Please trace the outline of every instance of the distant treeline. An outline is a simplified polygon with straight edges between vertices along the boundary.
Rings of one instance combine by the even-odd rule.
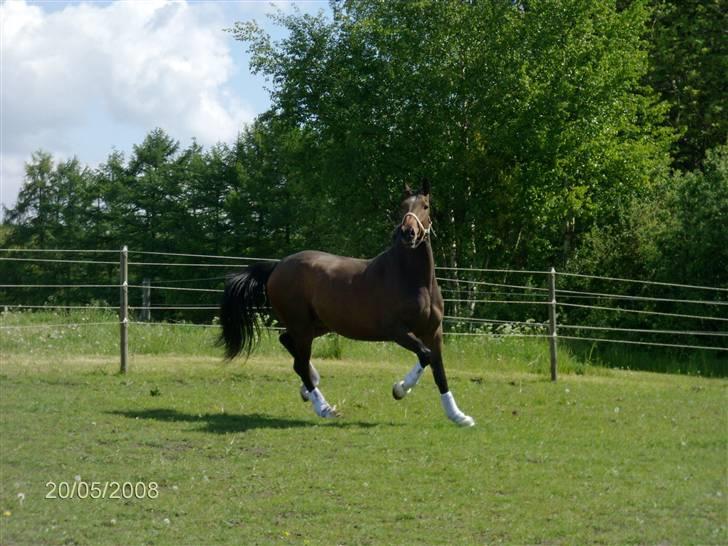
[[[40,150],[27,162],[25,183],[15,206],[5,212],[0,239],[1,247],[117,249],[124,245],[136,250],[266,257],[278,257],[310,247],[360,257],[371,257],[388,246],[402,187],[426,177],[432,181],[436,262],[443,266],[558,270],[728,288],[728,156],[726,111],[726,11],[722,1],[625,1],[563,0],[463,2],[333,1],[333,17],[279,14],[276,21],[288,30],[288,37],[275,43],[254,22],[238,23],[229,31],[250,50],[253,70],[270,78],[273,106],[242,131],[236,141],[204,149],[196,144],[184,148],[161,129],[152,130],[128,157],[115,151],[96,169],[87,168],[77,159],[59,162]],[[116,274],[112,266],[1,263],[0,276],[6,280],[76,282]],[[1,303],[78,299],[76,292],[0,291]],[[674,319],[635,318],[575,311],[573,317],[613,324],[677,325]],[[654,309],[712,315],[723,311],[686,304],[653,305]],[[210,277],[210,271],[167,268],[163,280]],[[624,292],[635,295],[657,294],[654,288],[623,284]],[[570,282],[569,287],[604,289],[592,281]],[[696,292],[673,290],[669,297],[696,299]],[[161,272],[150,267],[141,274],[155,278]],[[517,315],[508,308],[501,308],[498,316]]]

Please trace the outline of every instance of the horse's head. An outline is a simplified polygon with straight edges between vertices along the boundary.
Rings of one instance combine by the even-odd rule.
[[[409,248],[416,248],[424,242],[428,238],[432,225],[432,221],[430,215],[430,185],[429,181],[425,179],[421,189],[415,192],[406,184],[405,191],[401,205],[401,222],[396,231],[396,238],[399,243]]]

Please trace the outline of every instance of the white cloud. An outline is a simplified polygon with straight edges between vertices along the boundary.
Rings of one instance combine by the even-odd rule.
[[[11,204],[20,184],[21,164],[36,149],[43,148],[61,157],[77,154],[82,161],[98,161],[103,157],[88,157],[71,135],[84,134],[84,140],[109,139],[106,151],[119,144],[110,134],[98,134],[100,122],[107,130],[115,125],[135,128],[142,134],[158,125],[180,140],[195,137],[202,145],[232,140],[244,122],[250,121],[256,112],[241,100],[230,82],[237,69],[230,48],[234,43],[222,29],[233,25],[220,4],[152,1],[68,5],[52,12],[17,0],[0,5],[2,62],[2,201]]]

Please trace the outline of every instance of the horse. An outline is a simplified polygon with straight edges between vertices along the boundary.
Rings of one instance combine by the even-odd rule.
[[[457,425],[471,427],[476,421],[459,409],[448,386],[442,355],[444,302],[435,276],[435,267],[430,235],[433,231],[430,213],[430,184],[426,180],[417,192],[406,186],[400,207],[401,221],[394,231],[391,246],[374,258],[365,260],[308,250],[290,255],[277,262],[258,262],[227,278],[220,308],[220,344],[224,346],[226,359],[231,359],[244,352],[248,357],[258,340],[263,311],[268,307],[284,330],[278,339],[293,358],[293,368],[301,380],[300,395],[304,401],[310,401],[316,414],[323,418],[339,417],[338,410],[327,402],[319,386],[320,376],[310,361],[312,341],[330,331],[355,340],[393,342],[416,354],[418,361],[404,377],[393,385],[392,396],[401,401],[417,384],[426,367],[430,367],[447,417]]]

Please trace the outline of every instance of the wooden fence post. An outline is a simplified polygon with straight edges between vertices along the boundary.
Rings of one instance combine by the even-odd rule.
[[[549,336],[550,358],[550,363],[551,381],[557,381],[557,334],[556,311],[556,272],[554,267],[550,268],[549,283],[549,296],[550,300],[549,311]]]
[[[120,373],[124,374],[127,373],[128,355],[128,251],[127,246],[123,246],[120,256],[120,306],[119,310],[120,330]]]

